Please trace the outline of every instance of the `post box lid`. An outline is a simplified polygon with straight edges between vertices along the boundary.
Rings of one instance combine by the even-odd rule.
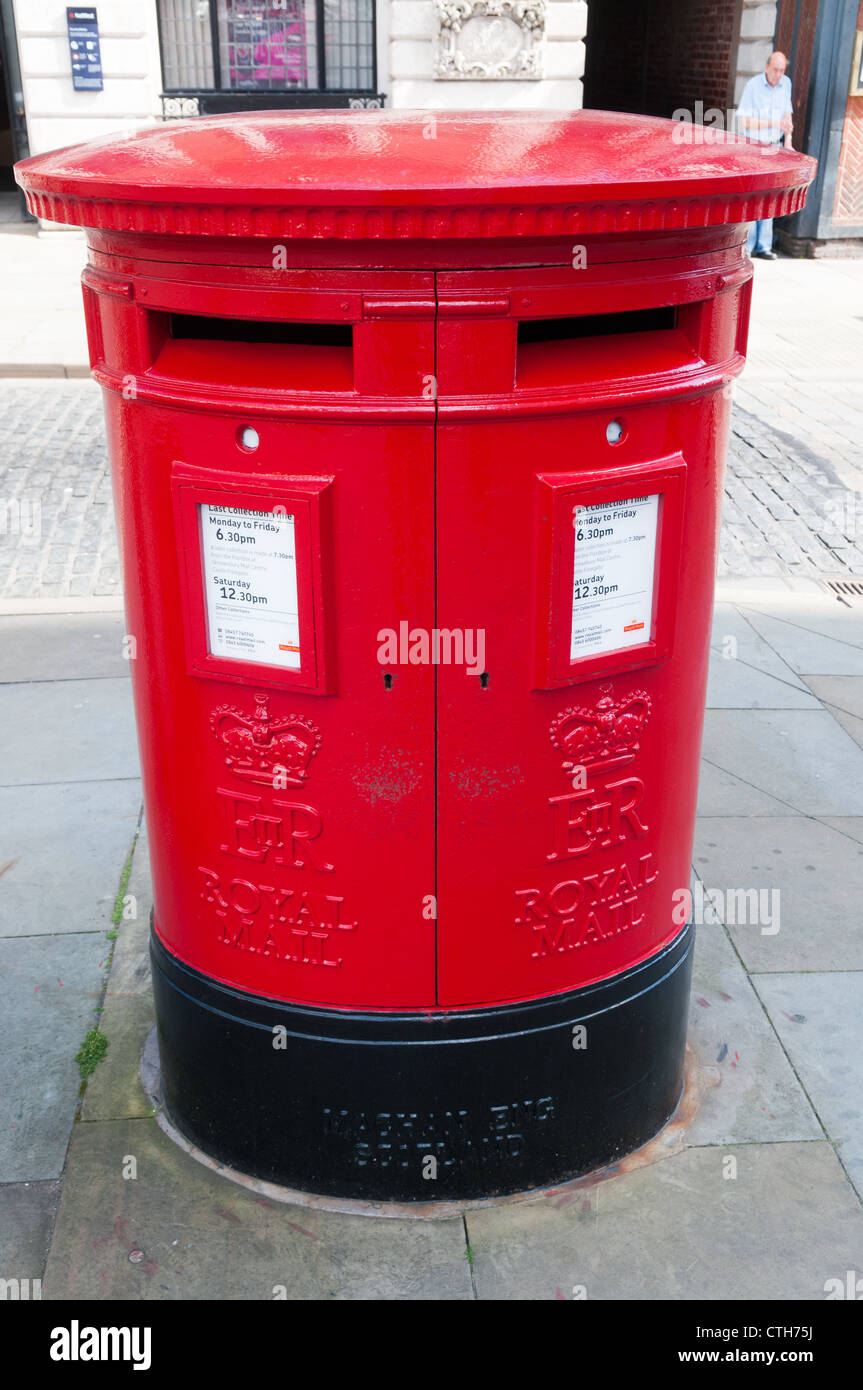
[[[597,111],[309,111],[225,115],[164,123],[31,157],[14,169],[32,212],[51,221],[136,233],[352,239],[457,239],[654,231],[728,224],[794,212],[801,207],[817,161],[779,146],[760,144],[687,122]]]

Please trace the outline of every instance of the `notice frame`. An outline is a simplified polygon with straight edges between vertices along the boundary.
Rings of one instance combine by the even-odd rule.
[[[330,607],[325,585],[324,554],[329,553],[332,476],[265,476],[210,470],[175,461],[172,470],[172,490],[176,531],[187,670],[190,675],[324,694],[332,691],[333,660],[331,643],[327,641],[327,613]],[[278,517],[293,516],[300,653],[298,668],[225,655],[215,655],[211,652],[201,508],[209,506],[251,513],[273,513]]]
[[[680,453],[648,462],[610,469],[537,474],[537,531],[538,553],[534,656],[534,689],[552,689],[609,674],[628,671],[656,663],[667,656],[673,643],[687,466]],[[633,499],[658,495],[649,634],[646,641],[576,657],[571,655],[575,558],[574,529],[577,509],[595,506],[613,508]]]

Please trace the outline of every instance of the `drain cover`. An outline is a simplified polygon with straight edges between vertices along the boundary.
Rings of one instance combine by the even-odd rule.
[[[835,580],[826,580],[822,581],[829,592],[833,594],[839,601],[847,604],[851,601],[863,598],[863,580],[839,579]]]

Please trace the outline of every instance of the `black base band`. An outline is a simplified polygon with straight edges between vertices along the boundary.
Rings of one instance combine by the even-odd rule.
[[[181,1133],[212,1157],[252,1176],[317,1194],[367,1200],[422,1201],[481,1198],[555,1185],[615,1161],[653,1137],[674,1111],[682,1091],[693,934],[687,926],[670,945],[633,969],[587,988],[517,1004],[441,1014],[345,1012],[271,1001],[215,982],[177,961],[153,932],[151,946],[163,1092],[167,1112]]]

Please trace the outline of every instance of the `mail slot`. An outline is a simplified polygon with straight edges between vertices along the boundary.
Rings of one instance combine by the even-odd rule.
[[[176,123],[23,161],[16,172],[34,214],[88,228],[84,294],[93,374],[103,387],[113,474],[154,885],[152,961],[165,1106],[176,1127],[206,1153],[251,1175],[317,1194],[411,1202],[490,1196],[562,1182],[620,1158],[660,1130],[682,1095],[692,936],[686,913],[730,383],[744,364],[752,269],[744,250],[748,221],[799,209],[815,163],[794,152],[717,137],[691,151],[668,122],[598,112],[325,112],[235,115]]]

